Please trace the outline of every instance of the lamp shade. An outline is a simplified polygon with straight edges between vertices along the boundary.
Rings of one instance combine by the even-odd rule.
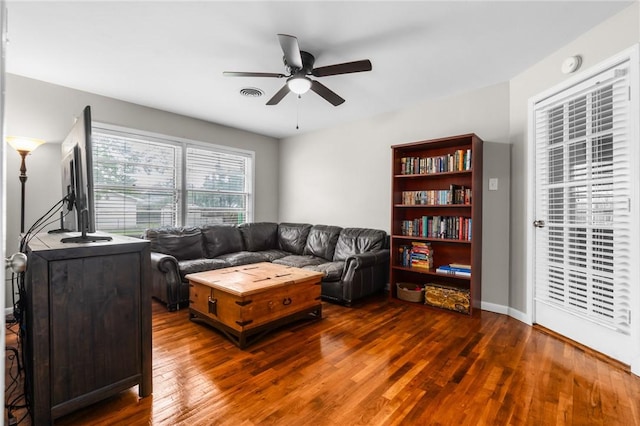
[[[287,80],[287,85],[292,92],[299,95],[306,93],[310,88],[313,82],[309,78],[305,77],[298,77],[294,76]]]
[[[21,151],[29,153],[33,151],[39,146],[45,142],[44,140],[32,138],[11,136],[7,136],[6,140],[13,149],[19,152]]]

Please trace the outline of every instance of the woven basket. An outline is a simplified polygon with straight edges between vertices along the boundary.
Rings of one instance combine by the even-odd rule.
[[[415,290],[417,284],[409,283],[404,283],[400,282],[396,284],[397,288],[397,295],[398,299],[411,302],[415,302],[422,303],[424,300],[424,287],[419,290]]]

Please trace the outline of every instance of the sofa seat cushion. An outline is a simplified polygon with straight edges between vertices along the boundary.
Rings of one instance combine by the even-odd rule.
[[[320,257],[328,261],[334,260],[334,254],[336,245],[342,228],[336,226],[318,225],[314,225],[310,230],[303,253],[305,255],[310,255]]]
[[[298,255],[302,255],[305,247],[308,236],[312,226],[311,224],[289,223],[281,223],[278,227],[278,244],[280,249],[289,253]]]
[[[347,259],[348,257],[371,251],[378,250],[385,248],[386,236],[385,231],[365,228],[344,228],[341,232],[337,241],[333,258],[334,261],[342,261]]]
[[[196,227],[160,227],[162,228],[147,229],[144,234],[144,238],[150,241],[150,250],[154,252],[162,253],[174,256],[178,260],[198,259],[204,257],[202,245],[202,237],[200,228]]]
[[[287,252],[282,250],[276,249],[271,249],[273,250],[268,250],[256,252],[258,254],[265,257],[267,262],[272,262],[276,260],[284,257],[289,255],[291,254]]]
[[[222,260],[229,264],[229,266],[236,266],[269,261],[267,256],[257,252],[241,251],[240,252],[232,253],[225,254],[218,257],[216,259]]]
[[[209,258],[214,258],[224,254],[233,253],[244,250],[242,235],[238,227],[234,225],[218,224],[208,225],[202,227],[203,246],[205,256]]]
[[[273,263],[294,267],[300,268],[304,268],[305,266],[318,265],[326,263],[325,259],[316,256],[306,255],[289,255],[282,258],[274,260]]]
[[[231,266],[223,260],[217,259],[210,259],[203,258],[199,259],[187,260],[178,261],[178,267],[180,276],[183,281],[186,281],[185,275],[193,273],[204,272],[204,271],[220,269]]]
[[[270,222],[257,222],[253,223],[244,223],[237,226],[241,233],[244,243],[244,250],[254,252],[268,250],[278,248],[277,238],[278,224]]]
[[[324,273],[325,274],[321,281],[326,282],[338,281],[342,278],[345,262],[343,261],[338,261],[336,262],[329,262],[318,265],[305,266],[304,269],[307,269],[315,271]]]

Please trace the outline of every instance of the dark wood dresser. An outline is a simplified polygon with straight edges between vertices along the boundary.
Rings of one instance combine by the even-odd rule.
[[[64,244],[60,242],[62,234],[39,234],[29,242],[27,250],[28,266],[25,279],[24,354],[33,424],[51,424],[54,419],[113,395],[136,385],[141,398],[152,393],[152,352],[150,274],[150,251],[148,241],[113,235],[112,241],[81,244]]]

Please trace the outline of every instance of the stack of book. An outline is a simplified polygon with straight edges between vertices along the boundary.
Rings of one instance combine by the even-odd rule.
[[[463,264],[455,264],[451,263],[453,264],[439,266],[436,270],[437,273],[447,274],[456,276],[469,277],[471,276],[471,266]]]
[[[410,267],[416,268],[429,269],[433,269],[433,252],[430,243],[420,242],[412,242],[412,245],[410,259]]]
[[[403,267],[407,267],[427,269],[433,269],[433,250],[430,243],[420,242],[412,242],[411,246],[405,245],[399,247],[399,262]]]

